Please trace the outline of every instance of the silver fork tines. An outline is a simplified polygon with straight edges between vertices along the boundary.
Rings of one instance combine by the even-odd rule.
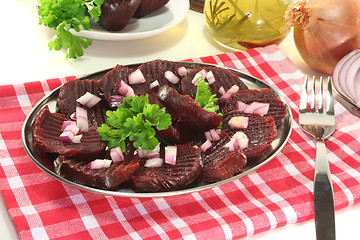
[[[318,82],[319,82],[319,87],[317,87],[317,82],[315,77],[313,77],[310,91],[308,87],[308,77],[306,77],[301,95],[299,109],[299,122],[302,129],[316,139],[316,155],[314,181],[314,204],[315,216],[316,234],[318,240],[331,240],[335,239],[335,219],[333,193],[331,177],[324,140],[335,131],[335,115],[332,90],[331,78],[329,77],[326,83],[321,76]],[[326,105],[326,111],[324,111],[324,105]],[[307,102],[310,97],[310,104]],[[311,92],[309,97],[308,91]],[[325,84],[327,87],[323,88]]]

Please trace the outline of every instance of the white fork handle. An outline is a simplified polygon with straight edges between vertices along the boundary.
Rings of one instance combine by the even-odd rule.
[[[315,220],[316,232],[317,240],[335,240],[335,216],[334,207],[333,190],[332,186],[329,166],[327,158],[327,154],[325,144],[323,140],[317,140],[316,153],[315,171],[314,182],[314,200]]]

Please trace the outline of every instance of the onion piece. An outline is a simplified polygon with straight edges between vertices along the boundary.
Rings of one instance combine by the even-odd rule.
[[[64,132],[70,131],[71,132],[75,135],[77,135],[80,130],[77,125],[76,122],[72,121],[69,122],[72,122],[63,129],[61,130]]]
[[[164,74],[165,78],[171,83],[176,84],[178,83],[180,79],[172,72],[170,71],[166,71]]]
[[[87,132],[89,129],[88,119],[87,115],[87,111],[84,109],[80,107],[76,107],[76,123],[81,132]]]
[[[121,80],[118,85],[118,92],[122,95],[128,97],[135,96],[134,91],[131,87],[122,80]]]
[[[248,117],[240,116],[235,116],[237,117],[232,117],[229,121],[228,123],[231,128],[234,129],[246,129],[248,127],[249,119]]]
[[[81,143],[81,140],[83,135],[81,134],[79,135],[77,135],[73,137],[72,142],[75,143]]]
[[[219,134],[219,130],[221,129],[211,129],[210,131],[209,129],[212,139],[212,141],[217,141],[221,139],[221,138]]]
[[[76,124],[76,122],[68,120],[65,120],[65,122],[64,120],[61,128],[62,133],[66,127],[72,124]]]
[[[89,92],[86,92],[85,94],[80,97],[76,100],[77,102],[90,108],[94,106],[99,102],[101,101],[101,98]]]
[[[225,92],[219,100],[220,103],[225,103],[228,99],[228,98],[239,90],[239,87],[237,85],[233,85],[229,90]]]
[[[248,104],[245,103],[241,101],[238,101],[235,106],[235,110],[239,111],[240,112],[244,112],[244,111],[248,105]]]
[[[151,91],[152,90],[159,87],[160,85],[158,81],[159,80],[156,80],[152,82],[149,87],[150,87]]]
[[[192,80],[192,84],[196,86],[197,86],[198,80],[205,80],[207,73],[208,72],[204,69],[202,69],[202,70],[195,74],[194,78]]]
[[[183,65],[181,68],[180,66],[177,70],[178,75],[182,77],[188,76],[187,75],[187,70]]]
[[[231,138],[229,142],[226,144],[225,143],[225,147],[229,148],[229,151],[233,151],[237,149],[238,147],[238,143],[236,139],[235,138]]]
[[[171,164],[174,165],[176,164],[177,148],[176,146],[166,146],[165,149],[165,163]]]
[[[65,142],[72,142],[73,139],[75,135],[71,132],[69,131],[65,132],[62,132],[60,135],[60,139]]]
[[[214,83],[215,82],[216,82],[215,78],[212,71],[208,71],[210,72],[207,72],[206,77],[207,80],[210,85]]]
[[[150,158],[152,159],[147,159],[144,165],[144,167],[161,167],[164,161],[162,158]]]
[[[262,116],[266,115],[269,109],[270,104],[269,103],[265,103],[253,102],[247,106],[246,107],[243,111],[244,113],[255,114]]]
[[[360,47],[360,1],[358,0],[307,0],[301,0],[289,6],[286,12],[285,17],[288,26],[293,25],[294,42],[299,53],[306,63],[314,69],[329,74],[333,72],[334,68],[339,60],[353,50]]]
[[[219,91],[220,95],[224,95],[226,92],[223,86],[221,86],[218,91]]]
[[[106,159],[96,159],[92,161],[86,165],[88,169],[89,168],[92,169],[96,169],[107,168],[111,166],[112,160]]]
[[[210,148],[212,144],[210,140],[206,140],[201,146],[202,147],[200,147],[203,152],[204,152]]]
[[[131,73],[128,77],[129,84],[138,84],[145,83],[146,81],[146,80],[143,74],[140,69],[137,69],[137,70]]]
[[[337,91],[345,97],[351,102],[355,105],[360,108],[360,90],[359,86],[360,82],[360,49],[356,49],[345,56],[339,61],[335,67],[333,74],[333,83]]]
[[[110,151],[110,156],[112,161],[115,162],[119,162],[124,160],[124,156],[122,152],[120,147],[114,147],[116,148],[111,148]]]
[[[110,98],[110,104],[109,102],[110,107],[115,107],[119,106],[123,104],[123,98],[126,96],[118,95],[111,95]]]
[[[235,139],[236,139],[238,146],[242,149],[243,149],[247,148],[249,143],[249,139],[247,135],[243,132],[239,131],[235,133],[232,138]]]
[[[70,119],[76,121],[76,112],[74,112],[70,115]]]

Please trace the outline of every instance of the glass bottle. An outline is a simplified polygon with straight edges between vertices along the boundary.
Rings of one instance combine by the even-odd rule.
[[[292,3],[292,0],[205,0],[204,7],[204,14],[206,26],[212,38],[222,46],[235,50],[242,50],[255,47],[260,47],[272,44],[278,44],[285,38],[289,31],[286,27],[285,14],[288,5]]]

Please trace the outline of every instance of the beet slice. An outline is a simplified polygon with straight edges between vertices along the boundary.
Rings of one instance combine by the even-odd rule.
[[[68,158],[64,156],[60,156],[56,161],[56,166],[55,171],[61,176],[76,183],[91,187],[103,189],[115,189],[121,184],[129,180],[130,176],[140,169],[140,167],[137,156],[130,153],[126,153],[128,154],[124,154],[125,159],[121,162],[112,163],[109,168],[95,169],[91,169],[86,166],[89,161],[79,161],[72,158]]]
[[[105,122],[105,116],[106,111],[109,107],[105,100],[103,99],[98,103],[94,106],[90,108],[79,103],[76,100],[82,96],[87,92],[95,95],[101,97],[99,93],[99,82],[95,80],[83,80],[75,79],[69,81],[62,86],[59,92],[57,100],[58,106],[61,113],[65,114],[66,117],[70,117],[76,110],[77,106],[84,108],[87,112],[89,123],[99,126]]]
[[[133,17],[140,18],[145,16],[161,8],[169,2],[169,0],[142,0]]]
[[[183,124],[187,126],[192,129],[196,129],[198,131],[206,131],[217,127],[221,123],[222,117],[219,115],[205,110],[198,105],[196,101],[189,96],[179,94],[176,90],[168,86],[164,86],[159,89],[157,94],[158,98],[162,104],[166,107],[167,111],[172,115],[173,120],[176,119]]]
[[[222,86],[226,92],[228,90],[234,85],[238,85],[240,90],[248,89],[248,87],[240,80],[238,76],[232,74],[230,70],[217,67],[200,67],[194,69],[189,72],[187,76],[182,79],[181,84],[181,92],[195,99],[197,87],[192,83],[192,81],[196,74],[202,70],[213,73],[215,80],[215,82],[209,85],[211,90],[212,94],[216,94],[216,97],[220,99],[221,95],[219,92],[219,90]]]
[[[111,105],[111,100],[112,96],[121,95],[118,91],[118,86],[121,80],[128,84],[128,77],[133,71],[133,70],[127,67],[120,65],[116,65],[115,67],[106,73],[100,81],[99,84],[99,90],[103,95],[110,107]]]
[[[221,131],[220,135],[221,139],[217,141],[213,141],[211,147],[202,153],[203,163],[204,164],[202,173],[200,179],[205,182],[214,182],[221,181],[234,176],[235,174],[240,173],[242,169],[247,163],[247,158],[242,150],[239,148],[231,152],[226,145],[230,140],[230,138],[225,132]]]
[[[156,167],[150,168],[142,167],[140,171],[135,175],[131,177],[133,182],[135,191],[140,192],[160,192],[176,190],[182,189],[197,179],[200,174],[202,169],[201,154],[201,149],[197,147],[189,146],[178,145],[177,150],[176,165],[172,165],[165,163],[160,167]]]
[[[251,104],[253,102],[268,103],[270,104],[268,113],[264,116],[268,117],[272,117],[275,121],[276,125],[279,125],[282,121],[286,114],[286,108],[283,102],[268,88],[257,90],[252,89],[239,91],[231,96],[226,103],[224,109],[223,113],[229,112],[235,109],[236,103],[239,101],[243,102],[247,104]]]
[[[272,142],[276,139],[277,135],[277,128],[274,119],[270,117],[265,117],[258,115],[241,113],[234,111],[228,113],[224,114],[223,119],[223,123],[222,130],[225,131],[231,138],[238,130],[243,132],[249,137],[249,142],[248,146],[244,151],[248,159],[259,158],[270,146]],[[249,117],[249,123],[247,129],[234,129],[230,127],[228,123],[231,118],[237,116],[242,116]]]
[[[83,135],[81,139],[81,143],[64,142],[60,139],[61,129],[62,125],[65,120],[70,120],[62,114],[58,113],[51,113],[47,106],[40,111],[36,117],[34,124],[33,136],[34,138],[34,144],[35,148],[42,152],[55,153],[66,156],[71,157],[82,159],[91,157],[95,157],[102,156],[104,152],[107,143],[102,141],[97,131],[97,127],[92,125],[89,128],[89,132],[79,132]]]
[[[164,60],[157,59],[152,61],[146,62],[142,64],[138,67],[144,76],[148,85],[149,86],[153,81],[157,80],[159,83],[160,87],[166,85],[170,86],[178,91],[180,90],[180,81],[181,77],[178,73],[178,68],[182,66],[181,65],[180,63]],[[166,72],[168,71],[172,72],[175,76],[179,78],[179,82],[175,84],[171,83],[165,76],[165,72]]]
[[[104,0],[101,6],[101,14],[98,23],[105,29],[109,31],[119,31],[126,27],[132,17],[139,6],[142,0]]]

